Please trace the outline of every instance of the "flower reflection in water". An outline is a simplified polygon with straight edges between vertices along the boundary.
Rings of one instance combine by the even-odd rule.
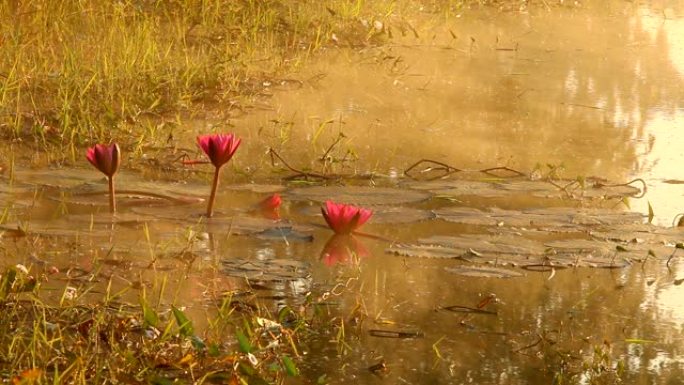
[[[278,220],[280,219],[280,214],[279,210],[282,202],[281,196],[277,193],[276,193],[258,203],[258,210],[261,215],[262,216],[269,219]]]
[[[361,241],[353,235],[347,234],[335,234],[328,240],[321,253],[321,260],[328,266],[333,266],[337,264],[344,264],[353,261],[358,261],[363,258],[370,256],[370,253]]]

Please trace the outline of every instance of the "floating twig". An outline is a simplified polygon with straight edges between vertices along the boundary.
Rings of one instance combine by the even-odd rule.
[[[383,338],[420,338],[424,337],[424,333],[421,331],[400,331],[390,330],[376,329],[372,329],[368,331],[371,336]]]
[[[456,313],[477,314],[481,314],[494,315],[499,314],[495,311],[487,310],[477,307],[471,307],[460,305],[452,305],[450,306],[442,307],[441,309]]]

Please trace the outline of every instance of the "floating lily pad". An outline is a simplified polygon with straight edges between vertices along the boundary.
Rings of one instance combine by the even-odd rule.
[[[568,207],[562,207],[519,210],[510,210],[492,209],[485,211],[471,208],[457,207],[451,207],[435,210],[436,217],[452,222],[475,225],[490,226],[539,227],[569,227],[603,225],[611,225],[642,222],[644,214],[605,209],[583,209]]]
[[[147,216],[143,216],[133,213],[117,213],[113,215],[107,212],[108,213],[94,214],[72,214],[67,216],[66,219],[70,222],[74,222],[90,224],[120,224],[125,225],[136,224],[140,224],[156,220],[155,218],[151,218]]]
[[[16,170],[14,176],[17,181],[30,184],[58,188],[69,188],[104,178],[100,172],[94,169],[84,169],[64,168],[62,169],[48,169],[36,170],[30,169],[20,170]]]
[[[287,192],[287,197],[293,200],[308,200],[321,203],[330,200],[341,203],[345,203],[359,205],[395,205],[422,201],[429,198],[431,194],[423,192],[406,189],[401,189],[382,187],[340,186],[317,186],[311,187],[296,188]]]
[[[622,224],[593,230],[589,233],[593,238],[625,243],[636,243],[659,244],[669,243],[674,244],[684,239],[684,228],[678,227],[667,228],[659,227],[649,224]]]
[[[279,193],[285,191],[286,187],[282,185],[268,184],[260,185],[262,184],[239,184],[237,185],[230,185],[225,187],[226,189],[242,191],[247,191],[259,194],[270,194]]]
[[[310,277],[310,264],[306,262],[288,259],[277,259],[255,260],[235,259],[233,260],[225,260],[221,261],[224,273],[232,276],[243,277],[252,279],[257,278],[263,281],[289,281]]]
[[[297,229],[293,227],[273,227],[254,234],[256,238],[264,239],[281,240],[293,241],[306,242],[312,242],[314,238],[310,232],[304,232]]]
[[[446,267],[445,270],[451,273],[463,276],[472,277],[497,278],[505,278],[520,277],[524,275],[517,271],[509,269],[485,266],[458,266],[456,267]]]
[[[308,226],[294,224],[283,220],[273,220],[265,218],[244,216],[235,216],[231,217],[214,217],[206,220],[206,223],[208,231],[219,231],[239,235],[255,235],[263,238],[276,239],[290,239],[290,237],[295,240],[309,240],[312,236],[313,228]]]
[[[259,296],[275,299],[296,297],[303,298],[311,289],[312,279],[310,275],[310,264],[301,261],[286,259],[268,259],[264,260],[248,259],[222,260],[222,270],[226,275],[246,280],[253,289],[260,292]]]
[[[424,244],[438,245],[457,249],[461,249],[465,253],[467,252],[476,257],[480,254],[506,254],[535,255],[541,256],[544,251],[544,247],[540,242],[527,239],[522,237],[508,236],[492,236],[485,234],[469,234],[460,236],[434,236],[420,239],[419,243]]]
[[[634,243],[630,244],[611,242],[602,240],[579,238],[577,239],[564,239],[545,242],[545,245],[552,248],[557,255],[566,258],[571,258],[575,257],[584,258],[588,256],[595,261],[600,259],[613,261],[619,259],[630,261],[642,261],[647,258],[649,251],[655,254],[658,259],[666,259],[675,248],[660,244],[650,245],[642,243]]]
[[[447,180],[441,180],[422,182],[408,182],[404,186],[412,189],[428,191],[438,196],[450,197],[473,196],[492,198],[507,196],[511,193],[501,189],[493,182],[470,180],[449,179]]]
[[[96,229],[90,229],[84,225],[82,228],[75,227],[73,223],[58,222],[48,221],[50,222],[37,221],[33,221],[26,225],[21,225],[17,223],[9,223],[0,225],[0,230],[7,230],[9,236],[24,235],[37,235],[53,237],[65,237],[86,236],[94,238],[110,237],[112,233],[111,230],[98,228]]]
[[[370,223],[387,223],[391,224],[404,223],[409,223],[432,219],[436,216],[434,213],[430,211],[400,206],[366,206],[365,208],[372,210],[373,214],[370,220]],[[318,216],[322,216],[320,206],[309,206],[302,210],[305,215]]]
[[[436,236],[418,240],[419,244],[401,245],[395,245],[385,250],[389,253],[402,256],[430,258],[452,258],[479,264],[487,264],[495,266],[510,266],[524,268],[528,266],[544,266],[545,270],[533,269],[531,270],[544,271],[554,267],[593,267],[616,268],[628,266],[632,260],[642,260],[647,255],[647,249],[631,250],[627,252],[616,252],[618,245],[613,243],[588,240],[566,240],[550,241],[543,243],[522,237],[510,235],[493,236],[488,234],[471,234],[459,236]]]
[[[534,180],[515,178],[506,179],[498,178],[493,178],[478,180],[468,180],[452,178],[436,181],[415,181],[404,184],[412,189],[429,191],[437,195],[450,197],[473,196],[492,198],[503,197],[513,195],[527,195],[545,198],[616,198],[640,195],[642,191],[638,188],[630,185],[615,185],[596,183],[592,180],[587,181],[583,189],[577,181],[567,180],[556,180],[552,182],[541,180]]]

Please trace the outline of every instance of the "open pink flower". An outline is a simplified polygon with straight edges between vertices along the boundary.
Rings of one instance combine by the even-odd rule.
[[[351,205],[335,203],[329,200],[325,202],[325,207],[321,208],[322,214],[330,228],[337,234],[350,234],[366,222],[372,215],[372,211],[367,209],[362,208]]]
[[[210,159],[212,163],[216,168],[220,168],[231,159],[242,141],[233,134],[209,134],[207,135],[202,135],[197,137],[198,144]]]
[[[197,137],[198,144],[207,155],[215,167],[214,177],[207,209],[207,217],[212,217],[214,204],[219,181],[220,168],[231,159],[241,143],[241,139],[237,138],[234,134],[210,134],[208,135],[201,135]]]
[[[328,266],[333,266],[337,264],[341,264],[367,257],[371,254],[368,250],[357,238],[352,235],[335,234],[328,240],[321,253],[321,260]]]
[[[86,157],[92,165],[108,177],[112,177],[118,170],[120,163],[120,149],[117,143],[113,143],[109,145],[97,144],[87,149]]]

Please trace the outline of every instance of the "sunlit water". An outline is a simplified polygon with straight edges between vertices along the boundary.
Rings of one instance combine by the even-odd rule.
[[[618,360],[624,362],[624,384],[681,383],[684,311],[681,265],[675,257],[670,271],[660,259],[622,269],[570,269],[542,272],[521,271],[524,277],[506,279],[465,277],[446,272],[452,261],[392,256],[384,252],[394,242],[409,243],[426,236],[483,232],[481,228],[433,220],[404,224],[370,223],[363,230],[391,241],[360,237],[353,247],[358,257],[340,254],[321,217],[314,215],[318,203],[286,200],[281,217],[308,226],[314,240],[236,235],[231,221],[204,225],[202,204],[154,209],[122,205],[122,214],[130,214],[132,222],[106,226],[105,196],[72,199],[66,187],[103,182],[95,171],[77,170],[72,183],[66,183],[69,173],[52,176],[63,189],[23,187],[22,183],[51,183],[49,174],[19,169],[6,197],[14,202],[8,220],[55,231],[52,236],[31,241],[6,237],[4,253],[8,263],[57,265],[64,271],[99,271],[100,283],[84,300],[100,297],[108,280],[131,291],[123,296],[136,302],[141,285],[155,289],[166,279],[165,301],[186,305],[198,326],[216,305],[215,293],[244,289],[244,281],[224,275],[225,260],[267,261],[277,258],[310,263],[308,277],[268,286],[277,303],[300,304],[305,292],[324,293],[340,282],[348,285],[331,312],[350,322],[344,346],[335,340],[334,331],[306,343],[299,364],[306,384],[324,375],[329,383],[403,383],[548,384],[559,376],[581,383],[592,383],[590,367],[616,369]],[[418,14],[414,23],[421,36],[401,36],[399,20],[389,43],[381,48],[331,48],[291,76],[305,80],[300,88],[272,86],[261,102],[262,109],[212,125],[230,125],[245,141],[231,171],[244,170],[258,182],[272,181],[265,147],[272,146],[294,168],[341,174],[377,173],[377,184],[400,184],[403,169],[424,158],[474,170],[503,165],[526,172],[548,173],[550,166],[563,166],[562,177],[597,176],[620,182],[642,177],[649,187],[645,198],[629,200],[630,209],[646,213],[649,201],[655,212],[654,223],[667,227],[683,206],[684,125],[684,21],[681,8],[611,3],[589,7],[519,13],[471,12],[445,22],[438,15]],[[171,175],[189,183],[144,184],[129,170],[121,179],[129,188],[202,197],[207,193],[206,179],[195,175]],[[269,194],[224,188],[219,195],[218,214],[259,216],[248,210]],[[465,203],[479,208],[547,205],[542,201],[469,198]],[[495,299],[484,308],[497,313],[464,315],[442,309],[454,305],[475,307],[490,296]],[[371,335],[371,329],[420,331],[421,338],[382,338]],[[405,205],[429,210],[452,204],[434,200]],[[368,368],[383,361],[389,370],[378,375]],[[223,186],[246,177],[224,175]],[[67,278],[63,274],[49,283],[59,287]],[[596,350],[607,353],[609,362],[596,357]],[[197,132],[185,132],[188,147]]]

